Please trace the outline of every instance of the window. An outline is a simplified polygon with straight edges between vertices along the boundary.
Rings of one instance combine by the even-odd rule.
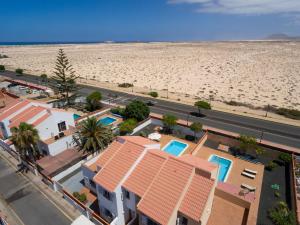
[[[58,122],[58,126],[59,132],[62,132],[66,130],[66,124],[64,120],[63,122],[59,123]]]
[[[183,217],[182,218],[181,225],[187,225],[188,223],[188,222],[187,218]]]
[[[92,188],[96,188],[96,185],[94,181],[90,180],[89,181],[90,183]]]
[[[104,209],[104,214],[106,217],[113,218],[113,216],[111,212],[105,208]]]
[[[105,190],[103,190],[103,195],[106,199],[111,200],[110,192],[109,192]]]
[[[147,219],[147,225],[159,225],[157,223],[148,218]]]
[[[125,197],[128,199],[130,199],[130,194],[126,189],[125,191]]]

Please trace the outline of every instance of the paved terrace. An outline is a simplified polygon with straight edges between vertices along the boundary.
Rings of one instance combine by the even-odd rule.
[[[206,160],[213,154],[232,160],[233,164],[226,182],[240,188],[242,183],[249,185],[256,188],[254,202],[252,203],[248,218],[248,224],[256,224],[258,210],[262,183],[264,171],[264,166],[261,164],[256,164],[252,163],[236,158],[228,153],[222,152],[212,148],[204,146],[196,153],[196,156]],[[232,212],[232,218],[235,217],[235,220],[230,219],[227,224],[225,220],[223,224],[224,216],[220,217],[222,220],[222,224],[235,225],[240,225],[242,220],[237,218],[243,218],[245,207],[243,211],[238,205],[233,205],[229,202],[223,199],[215,198],[214,202],[213,215],[218,214],[224,212],[231,214]],[[242,175],[241,174],[245,168],[256,171],[258,172],[254,179],[248,178]],[[211,220],[215,222],[208,225],[218,224],[215,220]],[[228,212],[223,210],[228,207]],[[231,217],[231,216],[226,216],[227,219]],[[236,223],[233,222],[236,221]]]

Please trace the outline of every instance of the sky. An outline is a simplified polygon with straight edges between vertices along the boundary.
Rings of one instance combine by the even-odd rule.
[[[48,42],[57,41],[68,42],[129,41],[184,41],[261,39],[271,34],[283,33],[293,36],[300,36],[300,0],[0,0],[0,42]]]

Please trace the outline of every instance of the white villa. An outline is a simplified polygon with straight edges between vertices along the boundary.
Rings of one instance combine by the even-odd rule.
[[[175,157],[160,150],[160,144],[143,137],[135,136],[126,136],[124,137],[119,137],[97,158],[83,165],[83,173],[86,186],[91,190],[97,194],[99,206],[100,216],[105,219],[108,223],[120,225],[136,223],[146,225],[150,224],[173,225],[177,224],[188,225],[196,224],[206,225],[211,212],[214,195],[217,184],[218,169],[216,165],[207,161],[191,155],[186,155],[179,157]]]
[[[74,117],[72,112],[68,112],[64,110],[53,108],[48,104],[43,103],[24,99],[17,98],[12,100],[4,107],[0,109],[0,133],[3,139],[8,139],[11,135],[11,128],[19,126],[20,122],[25,122],[34,126],[39,132],[40,140],[38,144],[38,147],[41,153],[45,155],[49,155],[54,156],[74,146],[72,137],[73,129],[75,125]]]

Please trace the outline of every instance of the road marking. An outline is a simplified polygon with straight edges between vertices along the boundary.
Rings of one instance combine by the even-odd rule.
[[[27,178],[24,174],[20,173],[17,173],[21,176],[29,182],[30,182],[35,189],[40,193],[51,203],[65,216],[72,222],[73,220],[73,218],[72,218],[63,211],[59,206],[44,193],[43,193],[31,179]],[[9,164],[16,170],[17,170],[17,167],[4,156],[1,154],[0,153],[0,157],[3,159]],[[47,188],[49,188],[48,185]]]

